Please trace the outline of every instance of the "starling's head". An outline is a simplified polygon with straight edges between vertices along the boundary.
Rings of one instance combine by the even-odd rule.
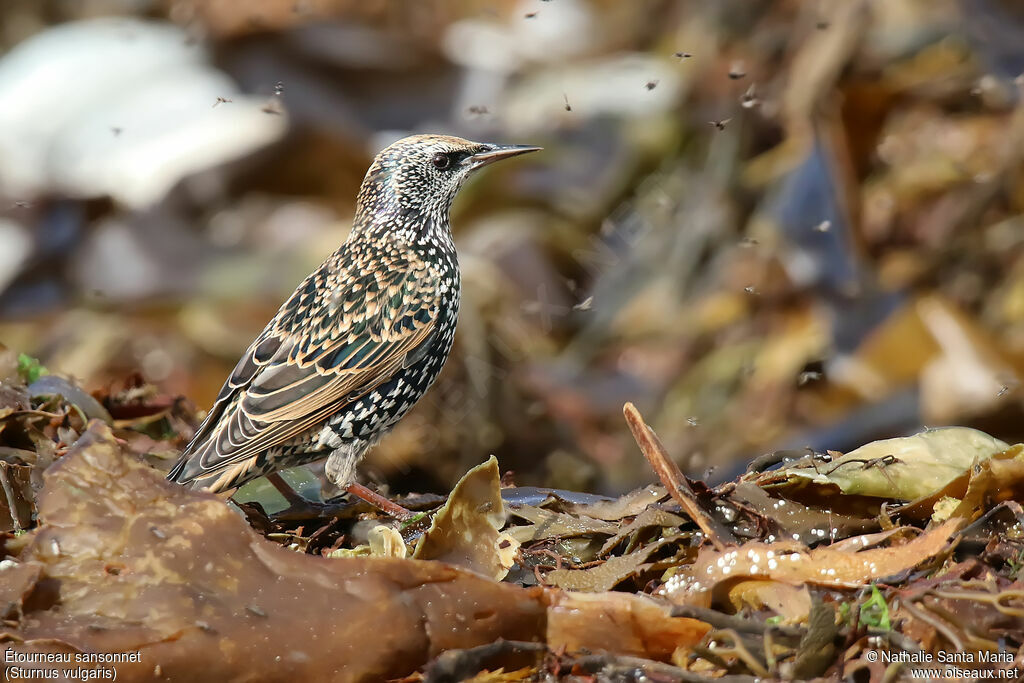
[[[401,139],[380,152],[374,160],[364,179],[359,195],[357,213],[364,225],[395,230],[413,229],[418,232],[425,228],[446,222],[447,212],[456,193],[468,176],[478,169],[495,161],[538,150],[538,147],[506,145],[473,142],[457,137],[434,135],[418,135]]]

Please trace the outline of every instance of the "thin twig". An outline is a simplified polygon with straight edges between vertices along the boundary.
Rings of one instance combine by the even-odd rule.
[[[499,638],[496,642],[472,648],[446,651],[437,656],[425,669],[423,680],[427,683],[446,683],[465,680],[475,675],[491,663],[506,663],[510,658],[518,663],[526,663],[532,660],[538,663],[548,651],[546,644],[540,643],[504,640]]]
[[[10,512],[10,516],[13,523],[15,532],[20,532],[24,530],[20,517],[20,511],[13,487],[8,478],[8,469],[6,465],[0,467],[0,482],[7,501]]]
[[[944,636],[957,651],[964,651],[964,645],[961,639],[954,633],[949,625],[933,614],[922,604],[912,604],[918,601],[912,600],[903,600],[900,608],[907,612],[913,617],[930,625],[938,632]]]
[[[704,676],[661,662],[625,655],[619,656],[606,653],[583,655],[569,660],[582,670],[596,674],[600,680],[643,680],[666,681],[685,683],[753,683],[759,679],[752,676],[738,675],[728,675],[721,677]],[[636,674],[643,674],[642,678]]]
[[[675,463],[669,458],[665,448],[653,431],[644,421],[636,407],[631,403],[626,403],[623,410],[626,421],[641,451],[665,487],[680,506],[697,524],[716,549],[723,550],[727,544],[722,540],[722,536],[730,535],[727,530],[710,518],[701,507],[683,474]]]
[[[708,632],[703,642],[708,643],[714,643],[718,646],[714,648],[715,654],[722,659],[729,655],[733,655],[740,659],[756,676],[763,678],[769,677],[769,673],[764,662],[758,659],[746,646],[739,633],[731,629],[721,629]],[[733,644],[731,648],[722,646],[717,639],[726,639]],[[696,651],[699,652],[706,647],[709,651],[712,646],[702,646]]]
[[[770,631],[788,638],[800,638],[806,634],[806,629],[794,626],[775,624],[769,624],[762,620],[750,619],[735,615],[729,615],[713,609],[692,605],[675,605],[671,608],[670,616],[696,619],[704,622],[719,630],[728,629],[741,633],[760,635]]]

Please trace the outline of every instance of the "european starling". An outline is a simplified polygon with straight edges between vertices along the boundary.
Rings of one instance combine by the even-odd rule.
[[[300,284],[235,366],[203,423],[168,476],[170,480],[215,492],[233,489],[251,479],[326,457],[327,476],[342,488],[350,484],[359,458],[407,413],[434,381],[448,357],[452,345],[460,300],[460,272],[449,222],[449,208],[460,186],[472,172],[495,161],[540,149],[536,147],[483,144],[449,136],[423,135],[402,139],[379,153],[369,168],[358,195],[353,228],[346,242]]]

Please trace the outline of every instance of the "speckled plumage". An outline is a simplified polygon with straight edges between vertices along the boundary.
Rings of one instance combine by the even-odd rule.
[[[202,425],[167,478],[214,491],[230,490],[255,477],[327,457],[327,474],[339,487],[351,482],[360,456],[409,411],[435,380],[447,358],[453,342],[460,300],[459,266],[449,224],[449,209],[456,192],[470,172],[492,161],[538,149],[477,143],[453,137],[426,135],[402,139],[381,152],[369,168],[359,192],[353,229],[345,243],[301,283],[240,359]]]

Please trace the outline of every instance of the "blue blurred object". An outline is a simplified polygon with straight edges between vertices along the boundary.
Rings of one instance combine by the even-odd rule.
[[[960,0],[962,20],[961,29],[975,52],[994,75],[1008,85],[1024,72],[1024,4],[1017,0]],[[1008,87],[1008,93],[1016,100],[1019,95],[1016,87]]]
[[[808,156],[784,181],[774,201],[773,213],[783,232],[794,248],[792,254],[785,254],[792,278],[799,284],[812,290],[832,314],[834,347],[838,353],[849,353],[858,347],[865,337],[903,303],[903,294],[879,291],[874,275],[859,256],[851,227],[840,194],[840,180],[836,176],[834,162],[820,137],[816,138]]]

